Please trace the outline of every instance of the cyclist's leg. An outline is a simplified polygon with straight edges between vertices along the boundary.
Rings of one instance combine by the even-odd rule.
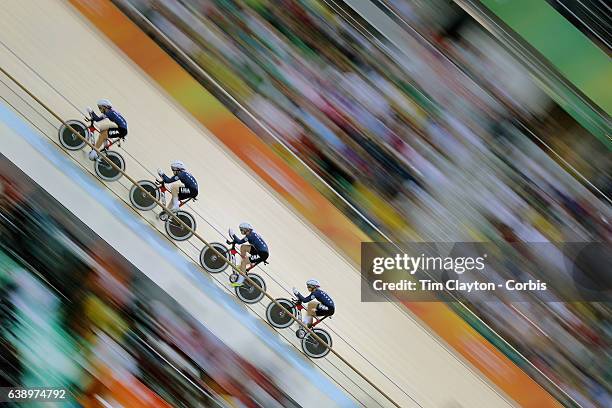
[[[250,255],[252,254],[253,250],[252,246],[249,244],[242,244],[240,248],[240,252],[241,258],[242,258],[240,267],[242,272],[246,272],[246,267],[248,266],[246,265],[250,263]]]
[[[316,317],[320,318],[328,316],[332,316],[335,312],[335,309],[330,309],[325,306],[321,304],[319,304],[315,312]]]
[[[99,136],[96,142],[95,147],[99,149],[107,139],[108,137],[108,130],[110,129],[114,129],[118,127],[115,123],[110,121],[108,119],[101,121],[98,126],[99,130]]]
[[[115,127],[116,128],[111,128],[107,130],[107,139],[113,139],[124,138],[127,134],[127,130],[128,129]]]
[[[173,211],[178,211],[179,207],[179,202],[181,193],[181,189],[185,188],[184,184],[180,181],[176,181],[166,186],[170,191],[172,195],[172,199],[170,205],[170,210]]]
[[[184,186],[179,188],[178,194],[178,198],[179,202],[182,201],[187,200],[191,198],[195,198],[196,194],[189,189],[191,188],[185,187]]]
[[[269,252],[259,252],[258,250],[257,255],[257,263],[265,263],[269,257]]]
[[[99,150],[104,144],[108,137],[108,130],[113,128],[117,128],[117,125],[113,122],[112,122],[107,119],[105,119],[98,124],[99,134],[98,138],[94,146]],[[92,149],[92,150],[89,154],[89,160],[95,160],[98,156],[96,151]]]
[[[312,325],[314,318],[316,315],[317,308],[319,304],[318,300],[313,300],[307,304],[306,310],[306,314],[303,319],[303,323],[309,327]]]
[[[235,286],[241,286],[245,279],[244,274],[246,273],[246,269],[247,265],[250,261],[249,256],[252,246],[248,244],[243,244],[240,248],[240,252],[241,260],[240,269],[242,273],[239,276]]]

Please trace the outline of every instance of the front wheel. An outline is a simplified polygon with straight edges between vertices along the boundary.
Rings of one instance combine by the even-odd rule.
[[[124,158],[118,153],[114,151],[107,151],[102,154],[109,160],[119,168],[121,172],[111,165],[110,166],[109,162],[102,157],[100,157],[96,160],[94,165],[96,174],[102,179],[109,182],[118,180],[123,175],[121,171],[123,171],[125,171],[126,165]]]
[[[179,223],[174,217],[170,217],[166,220],[165,224],[165,228],[166,232],[173,240],[178,241],[185,241],[193,236],[193,232],[196,228],[196,221],[194,217],[189,213],[184,211],[179,211],[174,215],[186,224],[190,229],[186,228],[183,224]]]
[[[60,126],[58,133],[59,143],[66,149],[72,151],[76,151],[82,149],[86,144],[84,139],[88,139],[91,135],[91,134],[87,127],[83,122],[76,120],[69,120]],[[68,125],[78,133],[83,139],[74,134],[72,131],[67,125]]]
[[[199,259],[201,265],[207,272],[215,274],[224,271],[228,266],[226,260],[230,261],[229,251],[223,244],[214,242],[210,244],[210,247],[206,246],[201,250]],[[222,255],[221,257],[211,250],[211,246]]]
[[[133,185],[130,190],[129,197],[133,206],[142,211],[148,211],[153,209],[157,205],[153,198],[159,201],[161,197],[161,193],[158,187],[154,182],[147,180],[142,180],[137,182],[137,185]],[[142,187],[142,189],[138,187]]]
[[[309,332],[304,336],[301,343],[302,349],[306,355],[314,359],[325,357],[330,351],[330,347],[332,346],[332,339],[328,332],[323,329],[318,328],[314,328],[312,331],[324,342],[322,343],[320,342]]]
[[[274,327],[278,329],[283,329],[289,327],[293,322],[291,315],[284,310],[275,303],[271,302],[268,306],[266,310],[266,318],[269,323]],[[280,298],[275,301],[289,312],[295,316],[296,316],[296,308],[292,301],[288,299]]]
[[[253,304],[258,302],[264,297],[264,293],[266,289],[266,284],[262,277],[254,273],[249,273],[248,277],[258,285],[263,291],[261,291],[254,286],[246,279],[242,285],[243,286],[236,287],[235,290],[237,297],[244,302],[249,304]]]

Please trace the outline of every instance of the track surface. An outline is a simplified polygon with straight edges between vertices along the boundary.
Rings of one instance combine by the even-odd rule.
[[[262,273],[272,296],[287,297],[292,286],[302,289],[306,279],[316,276],[338,304],[337,314],[327,325],[334,339],[334,348],[402,406],[455,407],[499,407],[513,404],[450,351],[400,307],[390,303],[360,303],[359,271],[347,262],[292,211],[216,142],[214,137],[187,115],[159,90],[126,58],[94,30],[66,3],[48,0],[30,1],[6,0],[1,15],[0,57],[1,65],[64,118],[80,118],[76,108],[94,105],[97,98],[108,97],[129,120],[130,134],[124,147],[128,173],[138,179],[151,179],[158,166],[168,171],[169,161],[182,159],[201,184],[199,200],[190,208],[198,220],[198,231],[209,241],[222,241],[220,233],[244,220],[249,221],[268,242],[271,249],[270,263]],[[320,367],[366,407],[389,405],[335,357],[316,361]],[[195,259],[203,245],[194,240],[178,245],[189,256]],[[128,183],[124,179],[108,187],[126,201]],[[51,137],[55,138],[53,126],[39,116],[35,121]],[[91,166],[82,151],[72,156],[90,170]],[[264,304],[252,308],[258,314],[262,313]],[[155,226],[151,213],[143,215]]]

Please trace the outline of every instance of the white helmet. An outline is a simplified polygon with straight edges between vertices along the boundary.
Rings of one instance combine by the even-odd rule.
[[[253,230],[253,229],[252,225],[246,222],[242,222],[239,226],[239,229],[242,230]]]
[[[310,279],[306,281],[306,286],[309,287],[320,287],[320,284],[318,280],[316,279]]]
[[[171,169],[174,171],[178,170],[183,171],[187,170],[185,165],[182,161],[176,160],[171,163]]]
[[[112,104],[111,104],[110,100],[106,99],[101,99],[97,101],[97,106],[100,107],[112,108]]]

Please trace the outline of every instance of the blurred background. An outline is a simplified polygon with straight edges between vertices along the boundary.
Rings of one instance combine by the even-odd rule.
[[[124,0],[113,2],[287,162],[373,240],[444,242],[493,241],[501,248],[512,243],[610,242],[612,238],[612,163],[608,105],[590,92],[593,87],[610,94],[610,76],[598,78],[588,70],[589,60],[566,72],[556,59],[546,58],[541,39],[551,42],[564,34],[532,18],[532,38],[513,32],[513,19],[483,1],[407,0],[375,0],[364,2],[321,0]],[[265,406],[292,406],[296,404],[275,382],[243,361],[171,304],[148,295],[155,292],[153,285],[96,260],[98,268],[83,259],[94,256],[75,231],[65,231],[33,196],[26,199],[7,177],[3,180],[1,272],[3,377],[27,384],[30,377],[44,375],[81,390],[86,407],[89,389],[102,386],[67,357],[75,352],[95,365],[113,364],[99,356],[118,342],[129,352],[114,369],[126,374],[158,394],[173,406],[213,406],[218,398],[256,407],[244,382],[252,382]],[[565,405],[592,407],[612,406],[612,318],[609,301],[570,301],[557,292],[540,297],[529,291],[519,298],[461,299],[482,322],[452,302],[451,308]],[[598,1],[547,0],[557,14],[606,56],[610,55],[610,7]],[[138,342],[138,336],[150,338],[191,373],[189,383],[159,368]],[[540,278],[542,271],[527,270],[518,259],[509,259],[485,278],[498,282],[511,277]],[[42,368],[30,361],[29,342],[41,342],[59,353]],[[73,294],[75,299],[62,299],[31,276],[34,269],[51,284]],[[220,351],[204,356],[189,348],[196,342],[211,344]],[[603,285],[609,278],[609,269],[591,278]],[[529,1],[515,1],[525,7],[513,13],[529,16]],[[72,325],[71,312],[86,315],[79,326]],[[45,327],[24,323],[44,314]],[[589,89],[573,79],[590,75]],[[574,400],[567,400],[544,376]],[[191,380],[207,393],[193,392]],[[230,359],[236,371],[225,372]],[[28,260],[29,272],[17,260]],[[24,224],[15,229],[16,217]]]
[[[60,406],[107,407],[212,407],[243,406],[300,407],[266,372],[232,350],[134,266],[0,154],[0,234],[0,386],[67,388],[70,398]],[[24,402],[15,406],[29,406]]]
[[[230,107],[238,103],[250,114],[240,117],[247,123],[253,123],[252,115],[265,126],[251,125],[281,154],[287,148],[344,198],[328,196],[375,239],[382,233],[394,240],[544,242],[611,241],[610,198],[612,191],[612,162],[608,114],[603,112],[604,133],[590,132],[580,123],[591,119],[572,115],[548,94],[538,75],[457,4],[446,0],[416,1],[404,0],[372,1],[412,36],[402,37],[401,50],[385,36],[384,27],[374,27],[342,1],[291,1],[156,1],[128,0],[139,11],[231,95]],[[585,407],[610,405],[610,311],[608,303],[564,303],[559,299],[524,299],[520,302],[493,302],[469,303],[473,311]],[[573,24],[609,54],[609,10],[600,2],[583,3],[550,1]],[[223,100],[228,98],[201,75],[202,82]],[[532,28],[551,38],[556,32],[545,26]],[[355,209],[375,225],[375,229],[354,213]],[[498,281],[513,274],[508,271],[499,271]],[[609,77],[602,85],[610,89]]]

